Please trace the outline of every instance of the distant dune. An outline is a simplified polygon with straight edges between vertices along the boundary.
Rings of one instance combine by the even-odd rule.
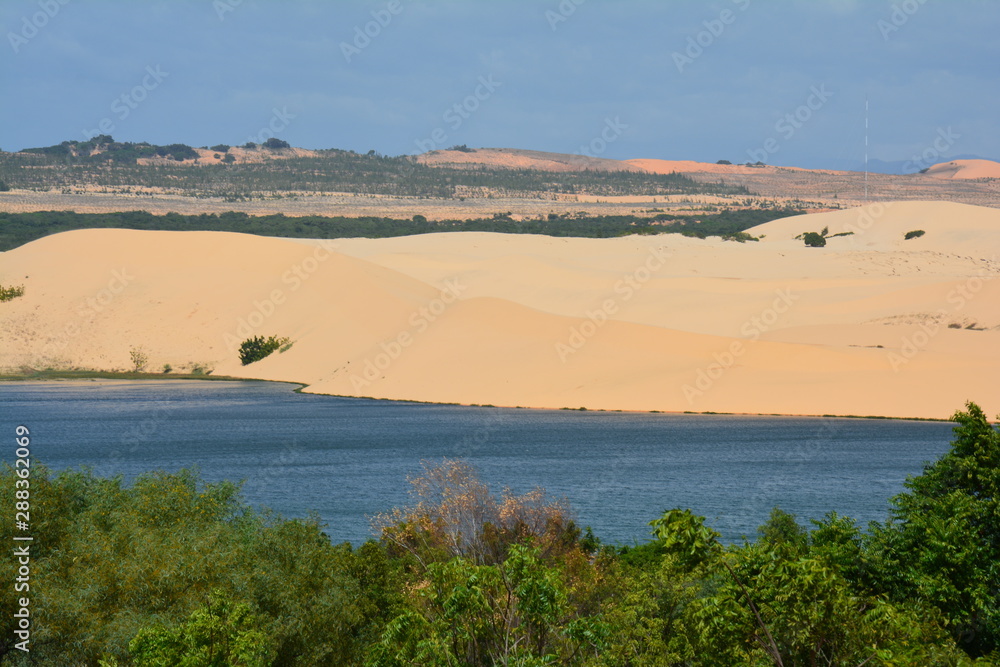
[[[669,235],[599,239],[575,239],[478,233],[439,234],[374,240],[301,241],[222,233],[89,230],[56,234],[0,255],[0,284],[25,284],[25,296],[0,304],[0,367],[126,368],[131,347],[143,347],[155,372],[168,363],[178,372],[202,364],[221,374],[309,383],[308,391],[341,395],[530,407],[800,414],[841,414],[945,418],[971,398],[995,415],[1000,407],[1000,210],[939,202],[907,202],[781,219],[751,230],[763,240],[744,244]],[[236,345],[255,334],[292,337],[291,349],[244,368],[238,363]],[[830,236],[826,248],[807,248],[795,235],[825,229]],[[904,240],[906,232],[924,230],[921,237]]]
[[[964,180],[988,178],[993,179],[1000,179],[1000,163],[991,160],[975,159],[959,160],[937,164],[929,168],[926,174],[935,178]]]
[[[419,162],[432,166],[469,167],[474,166],[494,168],[529,169],[557,172],[592,170],[599,171],[640,171],[642,170],[617,160],[593,157],[582,155],[553,153],[519,149],[493,148],[480,148],[466,151],[456,150],[438,150],[416,156]]]
[[[759,165],[704,163],[693,161],[684,161],[653,159],[630,159],[623,162],[648,172],[662,174],[674,172],[690,174],[694,173],[715,174],[738,174],[742,175],[761,174],[772,174],[784,171],[812,172],[818,174],[841,174],[846,172],[840,172],[828,170],[813,170],[794,167],[785,167],[769,165]]]
[[[581,154],[566,154],[507,148],[481,148],[469,150],[437,150],[417,156],[419,162],[433,166],[478,166],[496,168],[517,168],[559,172],[588,170],[607,171],[636,171],[659,174],[673,173],[736,174],[743,175],[791,171],[814,172],[818,174],[831,174],[844,173],[826,170],[815,170],[767,165],[749,166],[738,164],[722,164],[680,160],[644,159],[618,160],[586,156]]]

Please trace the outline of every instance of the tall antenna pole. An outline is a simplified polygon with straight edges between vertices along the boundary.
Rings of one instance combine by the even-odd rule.
[[[869,139],[869,108],[868,99],[866,95],[865,106],[865,179],[864,183],[865,197],[865,202],[868,203],[868,161]]]

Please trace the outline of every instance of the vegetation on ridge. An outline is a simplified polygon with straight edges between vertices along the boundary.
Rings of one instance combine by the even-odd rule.
[[[315,156],[204,163],[183,162],[199,159],[196,150],[183,144],[157,146],[146,143],[116,142],[110,135],[100,135],[86,142],[68,141],[49,147],[27,149],[17,153],[0,153],[0,178],[14,188],[39,190],[99,187],[118,189],[152,188],[195,197],[209,196],[240,200],[276,193],[327,192],[444,198],[573,194],[606,196],[631,195],[708,194],[743,196],[751,194],[745,187],[720,182],[706,183],[678,173],[656,174],[637,171],[596,171],[552,172],[530,169],[434,167],[423,164],[410,156],[383,156],[372,151],[366,154],[334,149],[313,151]],[[272,138],[263,144],[266,153],[289,147],[286,142]],[[158,157],[167,159],[141,165],[138,160]]]
[[[697,237],[734,235],[774,219],[804,213],[798,209],[749,209],[690,215],[660,213],[651,218],[629,215],[590,216],[586,215],[550,215],[546,218],[515,221],[505,212],[481,219],[430,221],[420,215],[407,219],[371,217],[343,217],[267,215],[253,216],[241,212],[189,215],[173,213],[156,215],[141,211],[99,214],[49,211],[26,213],[0,213],[0,251],[5,251],[51,234],[78,229],[103,228],[190,231],[227,231],[278,237],[305,238],[380,238],[438,232],[469,231],[536,234],[565,237],[605,238],[634,234],[680,233]]]

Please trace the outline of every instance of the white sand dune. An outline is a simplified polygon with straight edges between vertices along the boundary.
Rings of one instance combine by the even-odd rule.
[[[309,383],[309,391],[342,395],[531,407],[800,414],[852,414],[945,418],[971,398],[995,415],[1000,406],[1000,210],[921,201],[781,219],[751,230],[763,240],[744,244],[669,235],[594,240],[461,232],[376,240],[303,241],[234,234],[89,230],[57,234],[0,255],[0,284],[25,284],[25,296],[0,304],[0,367],[129,368],[131,347],[143,347],[154,371],[168,364],[180,372],[201,364],[220,374]],[[250,335],[290,336],[293,347],[247,367],[240,366],[235,347]],[[825,248],[808,248],[794,236],[826,227],[829,235],[854,230],[853,235],[830,238]],[[903,240],[906,231],[925,230],[921,238]]]
[[[929,168],[925,173],[929,176],[942,179],[956,180],[977,179],[1000,179],[1000,163],[991,160],[977,159],[965,159],[936,164]]]
[[[622,163],[646,172],[658,174],[681,173],[741,174],[771,174],[783,171],[811,172],[818,174],[833,174],[846,173],[830,170],[813,170],[795,167],[786,167],[770,165],[747,166],[740,164],[729,164],[707,163],[685,160],[643,159],[644,158],[626,160]]]

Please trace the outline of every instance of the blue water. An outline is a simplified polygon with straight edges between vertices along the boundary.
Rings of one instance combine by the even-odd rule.
[[[32,457],[54,469],[88,465],[98,474],[132,477],[145,471],[198,466],[206,480],[245,480],[244,493],[248,503],[266,505],[291,518],[318,512],[333,540],[359,543],[372,536],[368,516],[408,503],[406,476],[420,472],[422,460],[462,457],[476,466],[498,494],[505,485],[520,493],[542,485],[550,494],[567,498],[581,525],[589,525],[604,542],[631,543],[648,539],[648,522],[670,507],[687,507],[701,515],[730,542],[754,534],[776,504],[804,522],[833,510],[862,522],[886,519],[889,497],[903,489],[903,481],[948,450],[952,424],[943,423],[838,419],[641,414],[457,407],[293,394],[294,385],[262,382],[207,382],[174,380],[158,382],[62,382],[0,383],[3,430],[13,438],[15,425],[24,423],[32,430]],[[2,456],[13,460],[12,446]]]

